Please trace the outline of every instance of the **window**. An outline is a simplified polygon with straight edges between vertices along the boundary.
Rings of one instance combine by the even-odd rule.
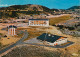
[[[46,24],[46,21],[44,21],[44,24]]]
[[[64,39],[65,38],[61,39],[64,40]]]
[[[54,41],[57,42],[59,41]]]
[[[61,39],[58,41],[62,41],[62,39]]]

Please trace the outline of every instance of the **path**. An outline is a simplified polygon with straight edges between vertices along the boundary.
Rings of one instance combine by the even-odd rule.
[[[25,34],[24,35],[20,40],[6,48],[0,51],[0,55],[1,54],[7,51],[13,47],[17,45],[22,43],[24,39],[28,37],[28,32],[26,31],[22,32],[24,31],[21,32]]]

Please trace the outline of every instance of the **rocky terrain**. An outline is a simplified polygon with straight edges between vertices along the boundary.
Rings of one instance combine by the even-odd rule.
[[[57,28],[58,26],[59,28],[63,33],[74,36],[79,37],[80,37],[80,17],[76,17],[74,18],[61,23],[57,24]]]

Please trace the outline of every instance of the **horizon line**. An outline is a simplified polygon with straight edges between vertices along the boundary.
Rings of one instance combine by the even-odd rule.
[[[4,4],[6,5],[0,4],[0,8],[13,6],[18,5],[30,5],[28,4],[11,4],[13,5]],[[46,6],[44,6],[50,9],[60,9],[58,8],[50,8]],[[37,4],[30,4],[33,5],[39,5]],[[76,6],[80,6],[80,5],[73,5]],[[45,5],[41,5],[39,6],[43,6]],[[73,7],[72,5],[71,7]],[[63,9],[65,9],[64,7]],[[67,7],[66,9],[68,9]],[[69,6],[69,8],[70,8],[70,7]]]

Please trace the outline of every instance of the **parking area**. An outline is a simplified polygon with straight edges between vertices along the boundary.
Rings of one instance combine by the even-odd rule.
[[[74,44],[74,42],[68,41],[68,42],[61,45],[57,45],[53,47],[55,48],[64,48],[69,46],[73,44]]]
[[[42,44],[45,42],[38,40],[36,39],[38,38],[32,38],[32,39],[24,41],[23,45],[24,44],[27,44],[39,46],[51,47],[56,48],[64,48],[69,46],[73,44],[74,44],[74,42],[68,41],[68,42],[61,45],[52,46],[50,45],[46,45]]]
[[[43,43],[40,41],[36,39],[38,38],[33,38],[29,40],[24,41],[26,42],[24,43]]]

